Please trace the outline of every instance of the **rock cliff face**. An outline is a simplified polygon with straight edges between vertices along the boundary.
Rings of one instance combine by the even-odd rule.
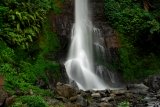
[[[67,55],[68,50],[70,41],[71,31],[74,21],[74,0],[66,0],[63,4],[62,9],[62,13],[58,15],[56,15],[52,13],[50,18],[51,18],[52,23],[53,27],[53,28],[56,32],[58,35],[60,41],[61,49],[59,53],[58,52],[58,57],[62,64],[63,60],[64,62]]]
[[[104,47],[106,52],[107,62],[110,63],[114,62],[118,63],[118,53],[117,49],[118,49],[120,45],[119,44],[118,36],[116,32],[112,28],[109,24],[109,22],[107,20],[107,16],[105,16],[104,1],[105,0],[90,0],[91,3],[90,6],[92,10],[92,16],[93,24],[94,24],[96,28],[100,29],[101,35],[103,40],[102,43],[103,41],[105,45]]]
[[[117,51],[119,46],[118,37],[114,30],[109,26],[109,24],[106,19],[104,7],[104,0],[90,0],[90,6],[89,6],[92,11],[90,15],[91,15],[92,19],[91,19],[95,28],[98,29],[98,33],[100,34],[99,41],[97,42],[99,42],[98,46],[103,47],[105,52],[105,58],[102,59],[109,63],[118,63],[119,60],[118,55],[118,51]],[[61,47],[61,49],[58,54],[58,58],[60,62],[63,66],[63,63],[66,59],[70,43],[71,31],[72,27],[74,23],[74,0],[66,0],[63,5],[62,8],[62,13],[58,15],[51,15],[51,19],[53,24],[53,27],[56,31],[58,35],[60,41]],[[105,77],[107,79],[107,75],[112,75],[110,74],[106,74]],[[105,75],[101,73],[96,75]],[[101,69],[103,67],[99,66],[97,66]],[[116,76],[118,76],[117,73]],[[115,75],[114,77],[116,78]],[[97,63],[96,65],[98,65]],[[117,81],[119,81],[118,79]],[[101,45],[103,46],[100,46]]]
[[[104,41],[106,50],[107,56],[108,61],[111,61],[118,57],[117,51],[116,51],[119,46],[119,44],[117,36],[115,32],[109,25],[106,19],[105,13],[104,10],[104,0],[90,0],[90,8],[92,11],[91,15],[93,23],[93,24],[96,28],[100,29],[101,34]],[[69,47],[70,41],[71,31],[74,21],[74,0],[66,0],[63,5],[62,9],[63,9],[61,14],[59,15],[54,15],[52,16],[53,26],[56,30],[57,33],[60,40],[61,46],[61,52],[59,53],[59,57],[61,57],[61,61],[64,61],[67,55],[67,51]]]

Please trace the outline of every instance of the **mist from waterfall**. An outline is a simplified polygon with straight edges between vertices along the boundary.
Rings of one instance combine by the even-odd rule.
[[[71,45],[70,48],[68,57],[66,62],[65,63],[65,67],[68,75],[71,81],[75,81],[80,89],[85,90],[95,89],[96,90],[103,90],[107,88],[109,88],[108,87],[102,79],[98,77],[99,76],[95,74],[94,64],[93,49],[93,38],[94,28],[92,24],[92,22],[89,15],[90,13],[88,6],[88,0],[75,0],[75,23],[72,29]]]

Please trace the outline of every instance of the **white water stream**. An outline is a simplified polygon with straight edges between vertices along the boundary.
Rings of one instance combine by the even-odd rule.
[[[93,50],[93,36],[94,28],[92,24],[92,22],[89,15],[90,13],[88,6],[88,0],[75,0],[75,23],[73,27],[72,32],[71,44],[68,57],[66,62],[65,63],[65,67],[70,80],[74,80],[77,84],[80,89],[85,90],[95,89],[96,90],[103,90],[107,88],[108,88],[106,84],[95,74],[94,69]]]

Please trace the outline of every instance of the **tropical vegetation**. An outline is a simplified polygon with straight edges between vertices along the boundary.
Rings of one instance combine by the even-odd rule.
[[[115,29],[119,36],[121,46],[119,50],[120,58],[120,64],[119,64],[121,71],[123,74],[125,79],[129,81],[133,81],[137,80],[142,79],[150,75],[156,74],[160,72],[160,60],[159,62],[160,56],[160,50],[159,52],[160,46],[160,12],[159,13],[160,6],[160,2],[155,0],[105,0],[105,13],[110,24]]]
[[[51,28],[50,22],[48,17],[50,13],[59,14],[61,11],[59,4],[63,2],[63,0],[23,0],[1,0],[0,5],[0,76],[3,76],[5,80],[4,87],[5,91],[11,95],[16,97],[17,100],[13,107],[27,106],[30,107],[48,107],[48,106],[44,99],[45,96],[49,96],[53,97],[54,93],[46,86],[38,86],[37,81],[41,80],[45,82],[44,84],[48,84],[48,81],[46,72],[47,70],[51,72],[53,71],[57,73],[59,69],[59,65],[57,62],[57,60],[51,61],[44,57],[51,51],[58,51],[59,47],[59,41],[56,35]],[[31,96],[26,96],[31,94]]]

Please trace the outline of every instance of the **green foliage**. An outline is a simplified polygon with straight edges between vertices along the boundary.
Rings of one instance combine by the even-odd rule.
[[[124,0],[126,1],[121,0],[115,1],[117,0],[106,0],[105,8],[106,10],[106,15],[110,21],[117,30],[119,32],[128,36],[129,38],[131,35],[134,41],[136,38],[141,32],[146,31],[151,31],[147,33],[153,33],[158,31],[159,33],[160,29],[159,26],[159,22],[157,21],[153,15],[148,12],[144,10],[138,5],[132,2],[134,1],[130,0]]]
[[[30,89],[32,89],[34,93],[40,94],[43,96],[46,91],[42,91],[40,88],[38,92],[38,88],[34,87],[34,85],[38,79],[42,79],[45,83],[46,84],[48,84],[48,79],[47,79],[45,71],[48,70],[55,71],[52,73],[56,75],[55,78],[59,78],[57,77],[58,75],[57,74],[59,70],[59,65],[56,61],[52,61],[52,62],[45,59],[44,55],[51,51],[57,51],[55,50],[59,49],[59,43],[57,38],[55,34],[51,32],[49,28],[45,28],[44,36],[45,36],[43,40],[45,41],[42,46],[39,47],[41,51],[29,58],[28,55],[30,53],[26,54],[25,54],[24,50],[20,49],[14,50],[8,47],[5,42],[0,41],[0,74],[4,75],[5,77],[5,89],[9,92],[13,94],[14,94],[16,90],[20,90],[21,92],[26,94],[28,93]],[[47,21],[46,24],[47,27],[49,25]],[[35,47],[40,44],[34,44],[36,45]],[[33,56],[34,58],[34,59],[32,58]]]
[[[120,103],[119,103],[117,107],[130,107],[130,103],[128,101],[124,101]]]
[[[59,49],[60,48],[60,44],[59,40],[57,36],[51,29],[52,29],[50,23],[49,25],[49,20],[46,20],[43,24],[43,32],[44,34],[41,38],[40,43],[40,47],[43,51],[44,54],[48,52],[52,52],[54,50],[55,51]]]
[[[157,16],[159,16],[160,12],[158,12],[158,8],[157,7],[152,11],[147,11],[143,9],[139,2],[140,1],[128,0],[105,0],[105,13],[110,23],[115,30],[119,33],[119,37],[121,42],[121,46],[119,50],[120,56],[120,63],[121,69],[126,80],[133,81],[137,79],[141,79],[149,75],[156,74],[154,73],[159,73],[160,69],[160,65],[159,61],[160,57],[159,54],[160,52],[158,47],[160,46],[158,39],[159,41],[160,24],[160,20],[157,19]],[[156,1],[153,1],[153,5],[154,3]]]
[[[50,61],[46,60],[44,56],[49,52],[53,52],[59,49],[59,43],[57,38],[55,34],[50,31],[50,27],[44,27],[45,29],[42,37],[44,37],[45,38],[40,41],[46,41],[44,42],[43,42],[43,46],[41,46],[42,44],[41,42],[37,44],[37,43],[33,45],[33,47],[29,48],[32,50],[28,50],[26,54],[26,50],[20,49],[22,48],[12,49],[10,47],[9,48],[5,42],[0,41],[0,74],[4,75],[5,77],[5,88],[7,92],[11,94],[15,94],[17,90],[26,95],[32,90],[35,95],[46,96],[46,95],[51,96],[54,94],[49,91],[49,90],[40,89],[39,87],[35,86],[37,80],[40,79],[47,84],[48,84],[48,79],[46,75],[46,70],[54,71],[53,74],[55,79],[57,78],[58,80],[59,64],[55,61]],[[46,22],[46,26],[49,26],[48,21]],[[37,54],[32,54],[31,56],[31,53],[35,53]],[[33,48],[37,47],[36,48],[36,49]],[[38,48],[38,52],[37,50]]]
[[[0,5],[0,32],[1,34],[1,30],[3,23],[3,14],[9,9],[5,7]]]
[[[42,97],[47,96],[51,96],[55,95],[49,89],[43,89],[37,86],[37,82],[39,79],[43,81],[47,88],[48,82],[49,81],[46,75],[46,71],[53,71],[54,78],[58,78],[59,70],[59,64],[55,61],[50,61],[45,57],[48,53],[53,52],[57,52],[59,48],[59,41],[55,33],[52,32],[51,27],[47,18],[47,14],[51,8],[55,13],[60,13],[60,7],[55,3],[63,1],[51,0],[3,0],[0,4],[0,75],[3,75],[5,78],[5,83],[4,88],[9,94],[14,95],[21,95],[21,96],[17,96],[17,100],[13,107],[48,107],[48,106]],[[22,96],[24,95],[30,95],[31,93],[35,96]]]
[[[46,17],[47,12],[51,9],[54,10],[55,13],[60,13],[61,8],[56,5],[56,0],[32,0],[34,1],[28,0],[4,0],[6,1],[2,1],[3,6],[0,6],[0,39],[4,40],[7,44],[20,47],[24,49],[29,47],[29,44],[34,41],[39,37],[40,32],[42,28],[42,24]]]
[[[41,25],[45,17],[44,18],[45,12],[41,9],[39,9],[35,11],[33,11],[34,9],[33,10],[28,12],[27,10],[29,10],[31,4],[25,3],[24,3],[19,4],[16,9],[12,9],[10,6],[10,10],[4,14],[3,18],[4,24],[2,27],[3,32],[2,33],[1,35],[2,39],[5,39],[5,41],[10,41],[6,43],[10,44],[8,43],[11,42],[11,43],[22,47],[23,48],[28,48],[29,43],[32,42],[33,42],[33,38],[37,36],[37,35],[40,31]],[[6,5],[9,7],[11,4]],[[25,9],[24,9],[20,7],[25,7]]]
[[[48,107],[47,103],[46,103],[42,97],[38,96],[25,96],[18,98],[15,104],[11,106],[14,107],[25,107],[23,106],[28,107]]]

